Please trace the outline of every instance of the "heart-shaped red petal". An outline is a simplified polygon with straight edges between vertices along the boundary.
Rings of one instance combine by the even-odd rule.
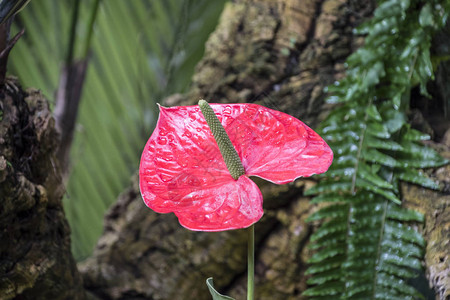
[[[234,118],[233,122],[229,123],[225,128],[240,157],[248,176],[257,176],[278,184],[282,184],[294,181],[297,177],[306,177],[325,172],[331,164],[333,158],[333,154],[330,148],[320,136],[298,119],[284,113],[253,104],[239,105],[239,111]]]
[[[192,230],[217,231],[247,227],[259,220],[262,215],[262,196],[256,185],[248,178],[243,176],[237,181],[232,178],[227,169],[218,147],[206,122],[198,106],[187,107],[161,108],[159,119],[156,128],[146,145],[141,158],[140,173],[140,188],[145,203],[156,212],[164,213],[173,212],[177,215],[181,224]]]
[[[260,190],[252,180],[245,176],[241,176],[238,180],[233,180],[218,186],[201,189],[189,195],[190,199],[198,199],[200,205],[182,209],[179,209],[175,211],[181,225],[191,230],[214,231],[220,231],[233,229],[246,228],[259,220],[263,214],[262,204],[263,200]]]
[[[174,212],[183,226],[192,230],[218,231],[248,227],[262,217],[262,197],[258,188],[247,176],[258,176],[278,184],[290,182],[299,177],[325,172],[332,162],[332,152],[326,143],[313,131],[300,121],[286,114],[253,104],[210,104],[227,132],[242,161],[246,174],[235,180],[231,177],[211,132],[198,106],[162,108],[157,125],[146,145],[141,158],[140,173],[140,187],[142,195],[147,206],[160,213]]]

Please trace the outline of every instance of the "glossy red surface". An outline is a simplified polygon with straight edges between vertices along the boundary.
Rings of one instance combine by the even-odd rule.
[[[240,157],[246,173],[237,180],[233,179],[228,171],[215,141],[198,106],[177,107],[167,108],[161,107],[158,123],[143,151],[139,172],[141,193],[147,206],[159,213],[175,212],[182,226],[192,230],[219,231],[248,227],[259,220],[263,214],[261,191],[247,176],[257,176],[278,184],[290,182],[297,178],[325,172],[331,163],[333,155],[327,144],[313,131],[300,121],[286,114],[253,104],[210,104],[224,127]]]

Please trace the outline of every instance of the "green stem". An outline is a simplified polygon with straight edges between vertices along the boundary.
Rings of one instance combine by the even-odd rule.
[[[247,229],[248,231],[248,285],[247,296],[247,300],[254,300],[254,224]]]
[[[198,104],[202,112],[218,146],[222,156],[231,175],[236,181],[240,176],[245,174],[245,171],[239,156],[231,142],[231,141],[213,110],[205,100],[200,100]],[[254,300],[254,224],[248,228],[248,283],[247,300]]]

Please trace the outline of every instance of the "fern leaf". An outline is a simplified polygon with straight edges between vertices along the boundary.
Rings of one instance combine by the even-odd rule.
[[[358,174],[362,179],[366,181],[371,185],[381,188],[389,189],[393,189],[394,188],[392,184],[383,179],[375,173],[373,171],[368,165],[364,163],[360,163],[358,166]]]
[[[431,179],[422,172],[409,168],[405,169],[402,169],[397,172],[396,171],[396,176],[403,181],[412,183],[420,185],[424,187],[437,190],[439,186],[435,181]]]
[[[324,135],[335,153],[335,160],[328,173],[322,176],[320,182],[305,193],[315,196],[313,203],[330,203],[311,215],[309,221],[324,222],[311,237],[311,249],[317,251],[310,261],[311,265],[306,273],[313,275],[307,283],[314,285],[303,294],[314,299],[415,299],[422,297],[408,282],[421,268],[421,260],[425,244],[421,235],[411,226],[410,222],[424,222],[422,214],[401,207],[399,181],[407,181],[424,187],[438,189],[437,184],[416,168],[436,167],[448,162],[422,143],[428,136],[410,128],[404,110],[407,106],[408,94],[413,82],[420,84],[422,92],[426,94],[425,85],[431,76],[432,68],[429,56],[430,33],[443,24],[437,11],[444,0],[433,0],[434,6],[419,0],[386,0],[380,2],[373,18],[355,31],[365,35],[366,44],[347,59],[349,69],[345,78],[327,89],[333,94],[327,102],[341,104],[324,122],[322,128]],[[401,33],[397,39],[392,38],[392,32]]]
[[[310,241],[315,242],[313,241],[325,238],[329,238],[334,235],[335,236],[337,236],[342,233],[347,233],[347,226],[344,222],[347,220],[345,219],[334,219],[325,223],[311,236]]]
[[[350,190],[351,186],[351,182],[350,181],[346,181],[338,182],[334,180],[326,180],[328,181],[323,181],[319,184],[309,189],[305,192],[305,195],[312,195],[320,193],[329,192],[333,192],[346,191]]]
[[[308,221],[314,221],[323,219],[328,218],[335,218],[344,217],[347,215],[348,211],[348,206],[344,204],[332,204],[314,213],[310,216],[309,215]]]
[[[416,211],[406,209],[393,205],[391,206],[390,206],[388,211],[387,214],[388,218],[392,220],[405,221],[410,221],[423,222],[424,218],[422,214]]]
[[[371,148],[394,151],[402,150],[403,148],[401,145],[396,142],[391,140],[381,139],[368,135],[366,138],[366,145]]]
[[[430,138],[430,136],[414,129],[410,129],[403,135],[403,139],[411,141],[420,141],[429,140]]]
[[[398,164],[397,160],[388,155],[381,152],[375,149],[367,149],[363,154],[363,158],[368,161],[371,162],[375,163],[379,163],[388,167],[396,167]]]

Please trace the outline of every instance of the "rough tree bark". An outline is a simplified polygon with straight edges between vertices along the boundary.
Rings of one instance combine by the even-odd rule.
[[[323,88],[343,76],[343,61],[362,43],[361,39],[352,36],[352,29],[372,13],[375,0],[236,0],[226,6],[219,26],[209,40],[204,58],[198,66],[191,91],[184,95],[174,95],[165,100],[166,105],[193,105],[200,97],[213,102],[255,102],[287,112],[315,128],[331,108],[324,103]],[[0,231],[0,299],[8,290],[10,298],[35,299],[81,299],[85,297],[69,248],[68,229],[61,207],[62,186],[54,161],[54,146],[57,139],[47,107],[37,92],[30,91],[25,101],[9,106],[8,97],[2,97],[3,118],[0,130]],[[140,197],[136,175],[129,189],[122,194],[105,218],[105,230],[92,257],[79,265],[86,290],[102,299],[210,299],[205,283],[206,277],[213,276],[215,284],[221,291],[239,299],[244,299],[246,280],[246,233],[240,230],[217,233],[192,232],[182,228],[173,214],[159,215],[146,208]],[[301,299],[300,294],[306,287],[305,262],[310,255],[306,243],[315,227],[305,222],[306,217],[316,209],[303,194],[303,189],[315,183],[310,180],[299,180],[291,184],[278,186],[265,182],[257,182],[263,191],[265,215],[256,226],[256,299]],[[404,185],[404,196],[410,206],[420,207],[429,221],[423,231],[429,242],[426,262],[430,279],[445,298],[449,284],[445,275],[449,264],[447,239],[440,237],[448,221],[448,191],[450,167],[443,167],[431,173],[445,185],[440,192],[425,191],[410,185]],[[23,148],[24,140],[31,137],[25,144],[34,146]],[[449,155],[446,147],[441,153]]]
[[[9,79],[0,91],[0,242],[0,299],[82,299],[86,296],[82,286],[82,280],[70,251],[70,230],[62,208],[62,198],[64,190],[55,154],[56,147],[59,140],[54,127],[55,123],[48,106],[48,101],[36,90],[23,91],[15,79]]]

